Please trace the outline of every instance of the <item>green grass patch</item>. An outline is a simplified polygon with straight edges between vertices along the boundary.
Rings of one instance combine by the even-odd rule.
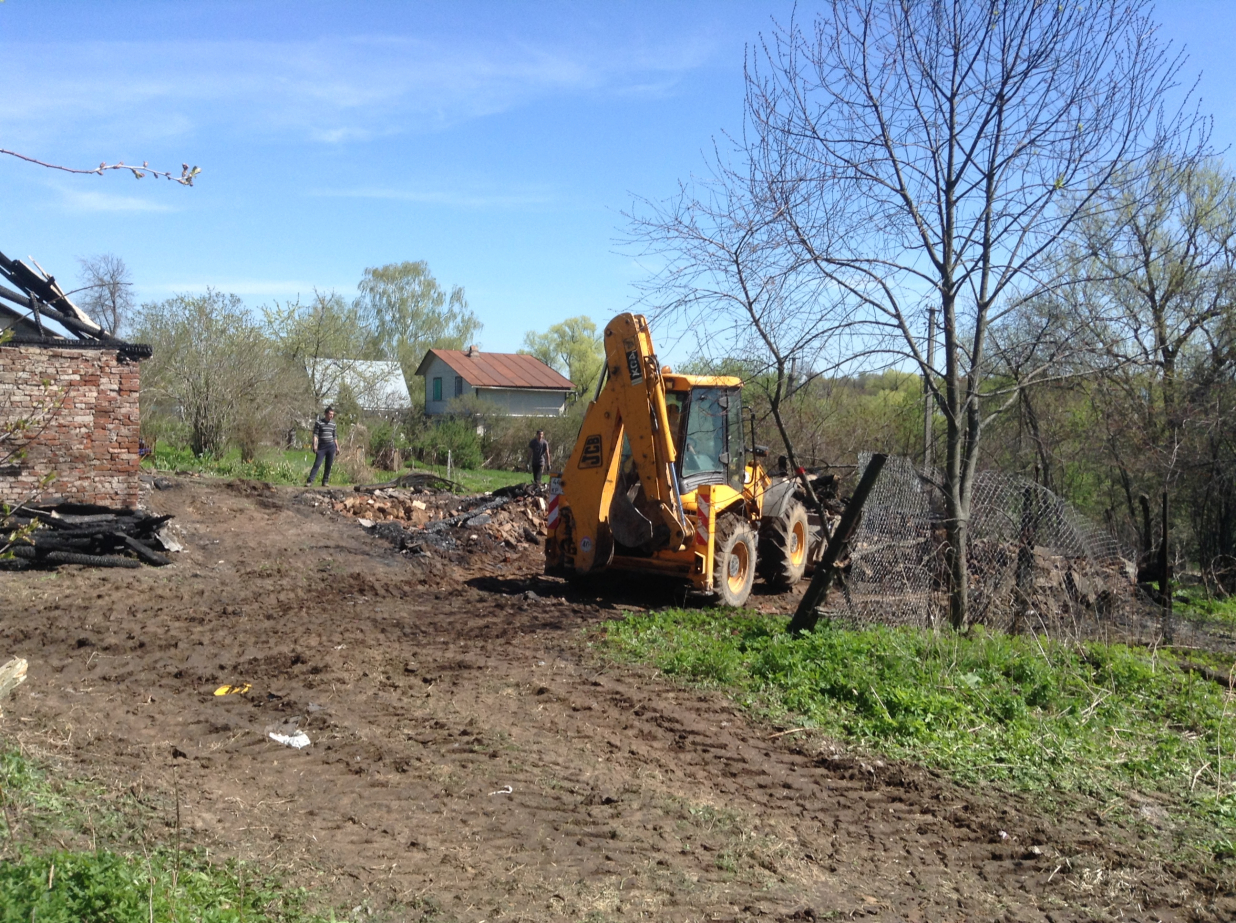
[[[1185,618],[1198,618],[1216,621],[1236,627],[1236,597],[1218,597],[1210,595],[1201,587],[1192,587],[1175,592],[1173,610],[1176,615]]]
[[[251,462],[242,461],[238,450],[233,449],[218,457],[197,457],[187,448],[161,444],[156,446],[154,454],[143,460],[143,468],[149,471],[184,472],[227,478],[243,478],[284,485],[303,485],[314,461],[314,453],[308,450],[292,449],[281,451],[269,448]],[[451,468],[451,478],[469,493],[484,493],[506,486],[531,481],[531,475],[526,472],[484,469],[471,470]],[[337,462],[332,469],[331,486],[350,486],[352,482],[345,467]],[[406,473],[374,469],[373,483],[380,483]],[[417,465],[414,470],[431,471],[445,477],[447,472],[446,465]]]
[[[186,472],[228,478],[244,478],[276,484],[303,485],[314,461],[314,453],[308,450],[294,449],[285,450],[267,449],[251,462],[243,462],[239,450],[233,449],[219,456],[195,456],[189,448],[159,444],[152,455],[143,459],[143,469],[170,472]],[[335,464],[332,470],[332,483],[339,485],[351,484],[343,465]],[[380,477],[394,477],[394,472],[378,473]]]
[[[248,920],[276,920],[288,923],[314,923],[327,919],[309,910],[310,896],[302,889],[290,887],[243,863],[213,861],[205,849],[175,842],[178,836],[147,804],[109,802],[99,786],[61,778],[11,749],[0,750],[0,826],[4,827],[0,848],[0,923],[107,921],[111,923],[144,923],[148,920],[226,922]]]
[[[489,492],[502,487],[531,482],[531,473],[497,469],[467,469],[451,468],[451,479],[463,486],[468,493],[480,493]],[[416,470],[431,471],[445,477],[447,473],[446,465],[424,465],[416,463]]]
[[[1106,799],[1137,791],[1166,797],[1181,814],[1217,829],[1216,854],[1236,835],[1236,705],[1219,684],[1180,669],[1174,657],[1125,646],[1092,643],[1073,647],[1044,638],[1004,636],[977,630],[964,634],[878,626],[860,630],[824,625],[806,636],[789,636],[786,619],[715,610],[671,611],[629,617],[608,627],[601,647],[619,659],[651,663],[670,677],[726,689],[740,704],[770,717],[820,729],[859,747],[942,770],[964,784],[991,782],[1022,791],[1071,792]]]

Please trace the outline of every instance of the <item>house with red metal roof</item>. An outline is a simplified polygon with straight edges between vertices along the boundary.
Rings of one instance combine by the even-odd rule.
[[[464,350],[430,349],[416,370],[416,375],[423,377],[425,388],[425,413],[431,415],[446,413],[452,400],[472,395],[496,405],[509,416],[556,416],[565,413],[568,396],[576,389],[571,381],[533,356],[522,354],[483,352],[474,346]]]

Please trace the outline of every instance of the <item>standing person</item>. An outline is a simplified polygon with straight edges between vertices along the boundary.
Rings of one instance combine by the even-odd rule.
[[[334,423],[335,411],[329,405],[324,412],[323,418],[316,421],[312,436],[312,447],[316,457],[305,486],[311,486],[320,467],[325,460],[322,481],[322,485],[327,486],[337,450],[336,424]]]
[[[543,430],[538,430],[535,437],[529,443],[530,462],[532,470],[534,486],[539,487],[541,477],[549,463],[550,449]]]

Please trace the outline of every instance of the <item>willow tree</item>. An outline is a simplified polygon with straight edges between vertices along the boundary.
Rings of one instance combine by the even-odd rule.
[[[406,379],[410,382],[426,351],[431,348],[461,349],[470,344],[482,327],[480,320],[468,307],[464,289],[457,285],[446,291],[432,274],[426,261],[414,261],[367,268],[358,287],[360,293],[354,303],[361,319],[375,332],[377,348],[390,359],[400,362]]]
[[[1013,384],[992,382],[990,333],[1021,299],[1072,282],[1047,274],[1056,263],[1048,258],[1113,184],[1132,181],[1137,168],[1195,140],[1202,122],[1187,111],[1166,106],[1184,59],[1158,38],[1147,1],[1119,0],[1059,3],[1030,0],[835,0],[808,25],[795,21],[777,29],[747,64],[746,131],[742,144],[762,207],[804,267],[847,296],[868,348],[880,348],[888,360],[922,373],[945,429],[941,477],[949,538],[950,622],[958,628],[968,624],[968,529],[975,472],[984,425],[1015,399],[1014,391],[1049,377],[1059,352]],[[939,318],[939,350],[930,362],[924,340],[929,310]]]

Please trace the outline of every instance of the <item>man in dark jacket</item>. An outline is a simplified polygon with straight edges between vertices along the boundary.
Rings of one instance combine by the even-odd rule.
[[[535,486],[539,486],[542,475],[549,463],[550,449],[543,430],[538,430],[534,439],[529,442],[530,463],[533,475],[533,482]]]
[[[311,486],[319,469],[325,463],[321,485],[327,486],[337,450],[336,424],[334,422],[335,413],[332,407],[327,406],[322,419],[315,422],[312,438],[312,447],[316,455],[315,460],[305,486]]]

